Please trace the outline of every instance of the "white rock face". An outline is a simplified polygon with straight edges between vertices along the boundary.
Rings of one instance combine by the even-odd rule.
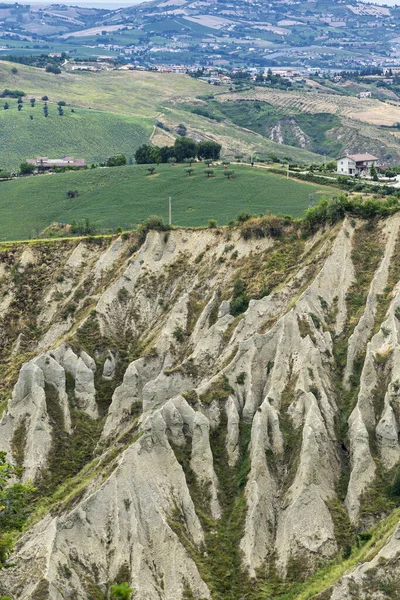
[[[210,594],[195,565],[168,523],[175,511],[179,511],[188,535],[194,545],[200,547],[203,540],[203,534],[188,490],[183,472],[170,447],[165,432],[165,423],[160,413],[155,413],[145,426],[142,438],[123,453],[111,477],[74,509],[52,520],[48,518],[33,528],[23,541],[18,556],[19,568],[25,575],[24,589],[18,597],[22,600],[30,600],[37,585],[37,578],[31,567],[41,563],[50,582],[50,598],[66,598],[73,592],[81,598],[90,598],[90,593],[84,582],[92,582],[105,592],[109,580],[113,581],[122,567],[128,570],[138,598],[142,600],[161,594],[169,600],[181,596],[185,584],[189,586],[195,597],[209,598]],[[12,590],[13,572],[6,574],[5,583]],[[62,577],[63,569],[68,571],[69,578]]]
[[[226,256],[226,239],[222,232],[194,231],[150,232],[138,252],[129,258],[121,238],[99,254],[79,244],[67,260],[71,281],[80,281],[88,259],[94,273],[93,295],[96,312],[82,318],[86,326],[99,325],[99,342],[92,354],[78,349],[80,338],[72,332],[68,341],[44,347],[61,329],[60,323],[52,323],[39,343],[45,352],[24,365],[0,427],[0,447],[12,452],[16,436],[24,440],[23,465],[24,479],[32,479],[46,467],[56,431],[47,410],[46,393],[51,385],[63,417],[65,433],[73,435],[75,409],[100,420],[95,385],[115,386],[93,458],[75,498],[24,533],[13,557],[17,566],[5,572],[0,591],[25,600],[32,597],[43,578],[49,584],[48,600],[71,598],[90,600],[94,588],[106,597],[109,585],[123,572],[140,600],[182,600],[191,592],[196,600],[212,597],[212,562],[225,559],[211,553],[238,552],[248,579],[240,591],[242,597],[262,573],[275,572],[284,580],[293,565],[300,564],[309,572],[341,551],[331,507],[343,501],[337,495],[344,469],[351,470],[343,507],[357,528],[364,497],[377,473],[377,463],[387,476],[398,467],[400,458],[400,283],[394,286],[383,323],[376,324],[378,304],[386,289],[397,244],[400,220],[395,216],[384,223],[381,236],[382,260],[376,272],[371,274],[367,304],[353,330],[346,359],[339,368],[336,342],[349,334],[349,292],[355,280],[353,227],[347,222],[308,239],[298,265],[289,268],[286,279],[264,299],[252,299],[246,312],[235,319],[230,313],[231,286],[238,276],[244,277],[247,262],[260,257],[260,274],[270,252],[282,252],[288,241],[264,238],[245,241],[235,229],[229,234],[238,254],[238,265]],[[355,580],[365,600],[364,573],[380,565],[375,560],[342,579],[332,591],[332,600],[352,599],[350,582]],[[350,405],[345,405],[356,359],[366,353],[359,385]],[[390,563],[398,554],[398,533],[380,555]],[[129,355],[131,360],[121,379],[115,363]],[[228,548],[229,526],[240,532],[235,548]],[[106,277],[111,279],[102,290],[101,281]]]

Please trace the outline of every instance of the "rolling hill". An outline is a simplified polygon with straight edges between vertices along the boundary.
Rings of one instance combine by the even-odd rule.
[[[131,156],[138,144],[150,140],[152,133],[168,137],[164,142],[171,144],[177,135],[176,128],[181,122],[187,126],[189,135],[200,140],[214,139],[223,144],[223,154],[231,156],[240,153],[250,154],[256,152],[263,155],[272,154],[283,159],[287,157],[296,162],[320,162],[321,158],[317,154],[298,148],[277,144],[256,132],[236,125],[227,119],[220,123],[189,112],[180,107],[189,103],[202,102],[199,98],[210,90],[208,84],[183,75],[133,71],[129,72],[113,71],[97,73],[63,73],[59,75],[47,73],[42,69],[19,65],[17,74],[11,73],[12,63],[0,60],[0,89],[23,90],[26,95],[23,110],[18,114],[16,110],[16,100],[6,98],[0,105],[0,124],[5,140],[0,149],[0,166],[16,168],[27,155],[27,150],[32,154],[48,156],[52,153],[72,155],[74,150],[85,153],[83,157],[89,162],[96,156],[101,157],[124,151]],[[48,96],[49,114],[48,121],[44,119],[40,99]],[[66,102],[64,117],[59,118],[55,106],[60,101]],[[160,129],[156,124],[168,120],[169,133]],[[37,98],[36,107],[30,112],[29,98]],[[10,104],[10,110],[1,110],[5,100]],[[28,118],[31,113],[34,117],[33,122]]]
[[[183,123],[187,127],[188,135],[197,140],[215,140],[222,144],[224,155],[232,157],[238,154],[266,156],[273,155],[279,159],[302,163],[321,162],[323,152],[332,157],[343,151],[368,151],[374,153],[386,164],[400,163],[400,144],[392,129],[400,119],[400,106],[377,99],[360,100],[312,87],[305,90],[284,92],[275,90],[259,89],[232,92],[225,88],[214,87],[185,75],[144,71],[105,71],[98,73],[64,72],[57,76],[42,69],[19,65],[17,74],[11,72],[12,63],[0,60],[0,89],[20,89],[26,93],[23,110],[17,115],[15,100],[7,100],[11,107],[7,112],[0,109],[0,121],[4,142],[0,149],[0,166],[16,168],[28,153],[39,155],[83,153],[88,163],[120,151],[131,157],[138,144],[151,139],[158,144],[172,144],[177,134],[178,125]],[[44,122],[40,100],[44,95],[49,98],[49,119]],[[65,101],[64,117],[59,118],[54,103]],[[30,112],[28,99],[34,97],[37,101],[35,109]],[[202,109],[204,114],[192,113],[195,107]]]

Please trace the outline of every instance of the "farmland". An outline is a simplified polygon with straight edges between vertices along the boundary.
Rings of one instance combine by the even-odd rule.
[[[85,158],[88,164],[102,162],[109,156],[123,152],[128,158],[133,156],[138,146],[147,142],[152,130],[151,121],[141,118],[85,109],[64,109],[64,115],[60,117],[54,105],[49,107],[48,117],[44,118],[43,103],[37,102],[33,108],[25,101],[21,112],[17,111],[17,100],[7,100],[11,108],[0,111],[0,127],[2,134],[2,148],[7,150],[1,153],[1,168],[15,170],[24,159],[39,156],[61,157],[67,155]]]
[[[214,177],[206,178],[203,164],[196,164],[192,176],[188,178],[184,166],[159,165],[154,175],[150,175],[145,166],[122,167],[109,169],[97,169],[61,174],[33,176],[0,183],[0,215],[0,240],[24,239],[35,236],[54,221],[68,223],[86,218],[100,229],[121,227],[133,228],[153,213],[168,219],[168,195],[173,197],[173,224],[184,226],[206,226],[209,219],[216,219],[219,225],[226,224],[242,212],[264,214],[269,211],[279,214],[290,214],[295,217],[300,216],[308,205],[309,194],[313,193],[316,202],[323,197],[332,197],[337,191],[332,188],[290,180],[262,169],[254,169],[240,165],[234,165],[234,178],[226,180],[221,166],[214,167]],[[72,199],[67,196],[68,190],[78,190],[78,196]]]

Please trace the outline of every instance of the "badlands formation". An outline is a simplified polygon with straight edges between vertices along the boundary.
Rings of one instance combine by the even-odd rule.
[[[37,489],[31,515],[10,559],[11,567],[0,571],[0,592],[19,600],[100,600],[108,598],[111,583],[129,581],[138,600],[312,598],[327,600],[400,598],[400,531],[396,496],[391,494],[400,459],[400,217],[396,215],[374,223],[348,219],[334,226],[306,235],[287,222],[282,235],[265,235],[262,221],[231,229],[148,231],[146,236],[131,234],[112,239],[69,240],[4,246],[0,254],[0,392],[4,410],[0,426],[0,447]]]

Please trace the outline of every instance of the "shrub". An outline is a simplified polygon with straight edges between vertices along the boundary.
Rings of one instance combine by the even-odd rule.
[[[213,229],[211,228],[216,228],[217,226],[217,221],[213,219],[209,219],[211,220],[208,220],[208,228]]]
[[[284,219],[273,215],[269,215],[258,219],[252,218],[248,220],[242,229],[241,232],[242,237],[247,240],[253,238],[259,239],[270,236],[276,238],[281,237],[285,226],[287,224]]]
[[[106,166],[111,167],[119,166],[123,166],[127,164],[127,160],[124,154],[120,154],[108,158],[106,162]]]
[[[111,599],[118,600],[130,600],[133,589],[129,587],[129,583],[123,583],[121,584],[116,584],[111,586]]]
[[[174,338],[180,343],[181,343],[184,341],[185,337],[185,332],[180,327],[176,327],[173,333]]]
[[[232,298],[230,306],[230,312],[233,316],[237,316],[241,314],[247,310],[249,303],[249,298],[246,292],[246,285],[244,281],[238,278],[234,283]]]

